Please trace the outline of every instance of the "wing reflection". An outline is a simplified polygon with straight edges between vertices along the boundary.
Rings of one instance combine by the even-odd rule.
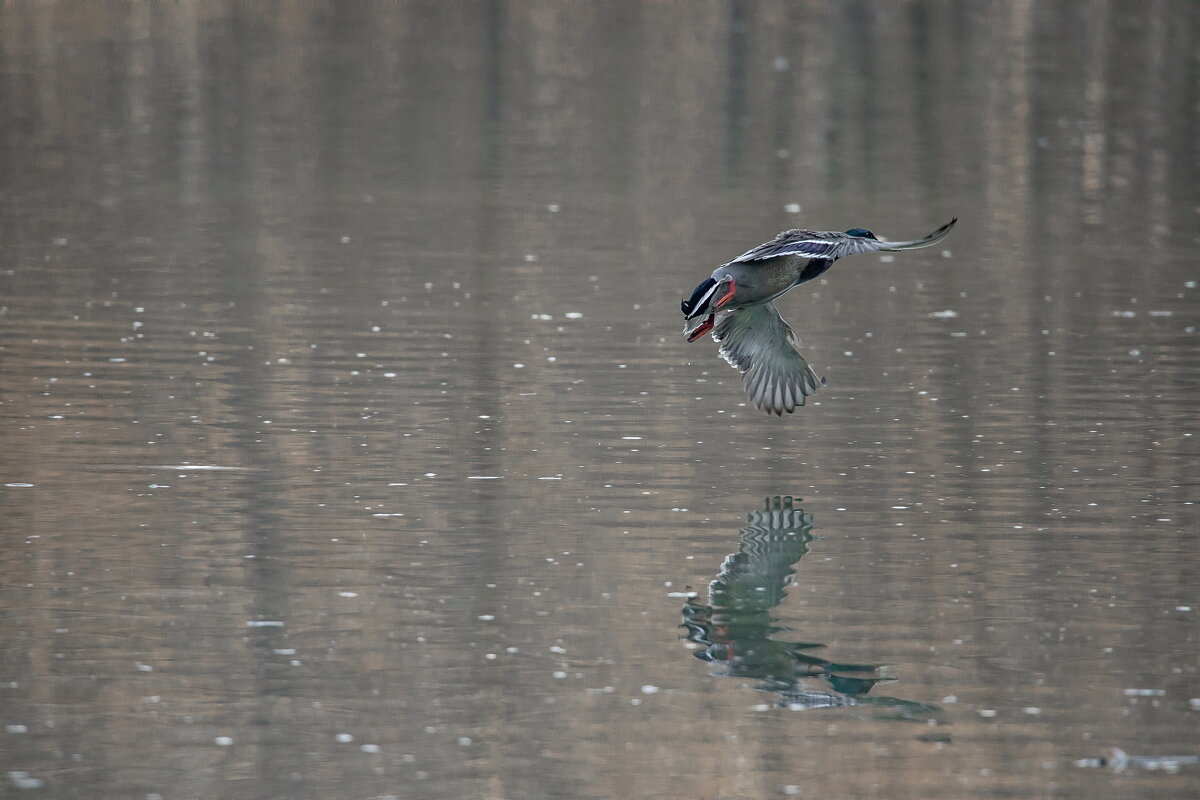
[[[716,578],[709,584],[709,605],[701,604],[691,595],[681,611],[687,641],[699,646],[692,654],[710,664],[712,675],[758,679],[758,689],[778,694],[778,704],[793,710],[838,707],[869,708],[871,716],[915,721],[928,719],[940,713],[937,706],[883,696],[867,697],[876,684],[895,681],[883,665],[839,663],[812,653],[824,647],[823,643],[783,641],[775,636],[791,629],[779,624],[770,611],[782,601],[795,576],[794,566],[808,551],[812,540],[813,516],[795,505],[791,496],[767,497],[762,511],[748,513],[748,525],[741,530],[738,551],[727,556]]]

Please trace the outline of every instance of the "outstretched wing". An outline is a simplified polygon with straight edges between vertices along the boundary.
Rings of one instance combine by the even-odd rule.
[[[804,405],[805,399],[826,383],[817,375],[796,348],[794,334],[770,301],[764,304],[746,307],[721,315],[712,333],[713,338],[721,344],[719,351],[726,361],[743,373],[744,389],[756,408],[778,415]]]
[[[753,262],[782,256],[795,255],[805,258],[835,260],[862,253],[877,251],[892,252],[930,246],[942,240],[957,222],[956,218],[922,239],[898,242],[883,240],[869,236],[857,236],[835,231],[812,231],[796,229],[785,231],[777,235],[775,239],[750,250],[729,263]]]
[[[752,262],[789,255],[797,255],[809,258],[839,258],[833,253],[839,248],[835,237],[842,237],[846,235],[835,232],[819,232],[795,229],[779,233],[774,240],[762,244],[750,250],[733,260],[728,264]]]

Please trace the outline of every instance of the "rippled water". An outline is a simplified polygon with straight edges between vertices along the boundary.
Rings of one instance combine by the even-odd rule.
[[[551,3],[7,4],[0,12],[0,794],[24,797],[495,797],[1183,797],[1195,792],[1200,766],[1133,757],[1196,756],[1200,741],[1197,389],[1200,210],[1200,12],[1186,3],[902,4],[757,3],[564,5]],[[788,227],[869,228],[885,238],[916,238],[956,214],[961,222],[943,246],[889,257],[857,256],[779,302],[826,386],[795,416],[757,413],[711,341],[683,341],[677,301],[715,266]]]

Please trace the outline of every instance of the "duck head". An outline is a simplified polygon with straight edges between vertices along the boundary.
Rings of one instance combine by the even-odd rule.
[[[857,238],[866,238],[874,240],[878,238],[869,230],[862,228],[853,228],[845,231],[846,235]]]

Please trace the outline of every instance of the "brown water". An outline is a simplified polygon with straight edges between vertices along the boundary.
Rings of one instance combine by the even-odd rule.
[[[1115,746],[1132,755],[1195,755],[1200,747],[1198,491],[1200,6],[1183,3],[544,3],[0,4],[0,795],[27,798],[836,798],[1178,798],[1198,793],[1200,769],[1082,768]],[[677,303],[710,269],[787,227],[870,228],[882,237],[916,238],[957,214],[959,227],[936,249],[852,258],[779,304],[828,386],[793,417],[756,413],[711,341],[683,342]],[[775,495],[793,496],[791,510],[746,521]]]

